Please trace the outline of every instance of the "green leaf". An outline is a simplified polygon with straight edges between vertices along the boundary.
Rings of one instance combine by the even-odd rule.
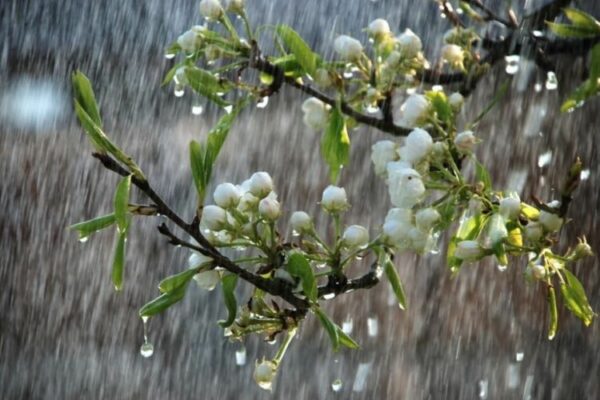
[[[173,291],[183,286],[186,286],[190,281],[198,272],[198,268],[191,268],[193,269],[188,269],[175,275],[170,276],[166,278],[160,282],[158,287],[161,293],[165,293]]]
[[[559,37],[574,38],[591,38],[599,35],[600,33],[595,29],[591,29],[588,27],[584,27],[573,25],[557,23],[547,21],[546,23],[550,29],[554,33]]]
[[[112,269],[112,281],[116,291],[122,290],[123,282],[124,269],[125,259],[125,250],[127,233],[124,231],[119,233],[114,254]]]
[[[228,274],[223,277],[221,281],[224,299],[225,304],[228,312],[228,316],[227,319],[218,322],[221,327],[225,328],[231,325],[234,321],[236,316],[237,310],[237,303],[234,292],[237,284],[238,275],[232,274]]]
[[[323,312],[320,308],[315,307],[313,310],[319,319],[329,336],[332,343],[333,348],[334,352],[339,350],[340,342],[339,331],[336,326]]]
[[[487,222],[487,217],[480,214],[478,214],[463,220],[459,226],[456,234],[451,239],[448,245],[447,256],[447,265],[453,273],[457,273],[463,261],[460,259],[454,256],[457,244],[461,241],[466,240],[475,240]]]
[[[334,324],[336,328],[338,334],[340,346],[341,345],[351,349],[356,349],[360,348],[359,344],[355,341],[349,336],[345,333],[343,331],[340,327]]]
[[[187,59],[176,64],[171,68],[169,70],[165,75],[165,76],[161,84],[161,87],[166,85],[170,83],[173,79],[178,69],[184,66],[188,63]]]
[[[288,256],[287,271],[293,276],[301,279],[303,291],[304,295],[312,302],[316,302],[318,291],[316,282],[313,271],[307,259],[300,253],[296,252]]]
[[[69,225],[69,229],[77,230],[79,234],[79,239],[81,240],[86,238],[97,231],[104,229],[110,226],[115,223],[115,217],[114,213],[106,215],[102,216],[89,220],[77,223],[70,226]]]
[[[584,323],[585,327],[591,324],[595,314],[589,303],[583,287],[580,281],[570,272],[566,269],[562,269],[562,273],[566,279],[566,283],[561,285],[561,292],[567,308]]]
[[[433,109],[437,115],[438,119],[448,126],[452,125],[453,117],[453,111],[444,92],[438,91],[429,91],[424,94],[429,99]]]
[[[384,264],[384,270],[389,282],[398,301],[399,307],[404,311],[407,307],[407,302],[405,292],[399,275],[392,261],[391,261],[387,255]]]
[[[185,71],[189,86],[195,91],[222,107],[229,105],[230,103],[222,99],[217,93],[222,93],[229,90],[230,86],[224,84],[210,72],[194,67],[187,67]]]
[[[549,309],[550,314],[549,315],[550,317],[548,333],[548,339],[551,340],[555,337],[557,331],[558,323],[558,313],[557,309],[556,296],[554,287],[550,286],[548,288],[548,294],[547,298]]]
[[[600,35],[600,23],[591,15],[583,11],[577,9],[571,8],[564,8],[563,11],[567,17],[576,27],[593,31]]]
[[[203,200],[205,196],[206,189],[207,183],[205,179],[205,172],[204,160],[205,150],[202,144],[195,141],[191,141],[189,146],[190,152],[190,163],[193,179],[195,185],[200,199]]]
[[[128,214],[127,216],[131,182],[131,175],[123,178],[119,183],[116,190],[114,198],[114,214],[118,229],[119,233],[124,233],[128,230],[129,223]]]
[[[573,91],[561,107],[561,112],[569,112],[582,105],[587,99],[600,93],[600,44],[596,44],[590,52],[590,71],[588,79]]]
[[[314,76],[317,64],[317,56],[310,48],[300,35],[290,27],[285,25],[278,25],[276,29],[277,33],[284,43],[294,55],[296,60],[307,74]]]
[[[332,183],[335,183],[337,179],[342,166],[348,164],[350,149],[350,140],[343,115],[340,110],[336,107],[331,112],[328,125],[321,142],[321,152],[324,159],[328,165],[330,170],[329,176]]]
[[[139,311],[139,317],[150,317],[159,313],[165,310],[174,304],[180,301],[184,296],[186,291],[187,285],[184,285],[170,292],[165,293],[154,299],[143,306]]]
[[[475,167],[475,172],[476,180],[482,182],[484,185],[485,190],[487,191],[492,189],[492,185],[491,178],[489,172],[486,167],[477,160],[474,157]]]
[[[80,105],[82,109],[98,127],[102,128],[102,121],[93,89],[89,79],[80,71],[76,71],[72,76],[72,81],[74,92],[74,101]]]

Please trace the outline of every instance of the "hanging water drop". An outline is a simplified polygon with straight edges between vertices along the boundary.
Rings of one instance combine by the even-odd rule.
[[[516,355],[516,360],[517,362],[521,362],[524,358],[524,353],[522,352],[517,352]]]
[[[542,84],[538,83],[537,82],[534,86],[535,93],[536,92],[538,93],[541,92],[542,88]]]
[[[201,115],[203,112],[203,107],[199,105],[194,105],[196,106],[192,106],[192,114],[195,115]]]
[[[185,94],[183,86],[179,85],[175,85],[174,91],[174,95],[177,97],[181,97]]]
[[[333,381],[331,385],[333,391],[336,392],[340,391],[342,388],[342,383],[341,379],[338,378]]]
[[[269,97],[267,96],[263,97],[262,97],[258,103],[257,101],[256,107],[261,109],[266,107],[269,101]]]
[[[140,353],[143,357],[148,358],[152,356],[154,351],[154,348],[152,343],[146,342],[142,344],[140,348]]]
[[[510,75],[513,75],[517,73],[519,69],[520,56],[518,55],[511,55],[509,56],[505,56],[506,67],[505,68],[505,72]]]
[[[233,110],[233,106],[231,105],[227,105],[229,106],[225,106],[224,109],[227,114],[231,114],[232,110]]]
[[[175,55],[174,53],[167,53],[166,55],[165,53],[165,58],[168,59],[172,59],[176,56]]]
[[[585,180],[589,179],[590,174],[590,170],[588,169],[584,169],[586,170],[582,170],[580,174],[580,180]]]
[[[348,319],[342,323],[342,330],[345,334],[349,335],[352,333],[353,327],[353,320],[354,319],[350,318]]]
[[[328,293],[330,294],[326,294],[322,297],[326,300],[330,300],[336,297],[335,293]]]
[[[478,383],[478,387],[479,389],[478,394],[479,398],[483,399],[487,398],[488,390],[488,381],[486,380],[480,380]]]
[[[499,264],[497,266],[498,271],[503,272],[507,270],[507,265],[503,265]]]
[[[556,90],[558,86],[558,81],[556,76],[554,72],[550,71],[547,74],[547,79],[545,85],[545,86],[547,90]]]
[[[236,365],[241,366],[245,365],[246,363],[247,357],[246,348],[244,347],[243,347],[235,352]]]
[[[81,237],[78,239],[80,243],[84,243],[88,241],[89,237],[90,236],[85,236]]]
[[[367,320],[368,336],[373,337],[377,336],[378,332],[378,319],[376,318],[368,318]]]

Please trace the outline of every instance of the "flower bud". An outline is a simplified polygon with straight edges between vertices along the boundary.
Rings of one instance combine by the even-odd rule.
[[[320,130],[326,127],[329,117],[329,106],[327,105],[317,98],[312,97],[304,101],[302,105],[302,109],[304,113],[303,121],[305,125],[312,129],[316,130]]]
[[[258,206],[259,214],[264,218],[270,221],[273,221],[280,217],[281,212],[281,208],[278,201],[267,197],[261,200],[260,201]]]
[[[192,53],[196,51],[197,46],[198,42],[198,38],[196,34],[193,30],[188,30],[179,36],[177,40],[179,47],[187,53]]]
[[[417,228],[424,232],[428,232],[433,226],[441,217],[440,213],[434,208],[428,207],[430,208],[425,208],[418,211],[415,215],[415,223]]]
[[[401,159],[415,165],[431,152],[433,144],[433,140],[428,132],[420,128],[416,128],[407,136],[405,144],[399,151]]]
[[[196,274],[193,278],[198,286],[199,287],[206,290],[211,291],[219,284],[220,280],[220,273],[215,270],[204,271]]]
[[[515,220],[519,217],[520,213],[521,202],[520,202],[519,198],[508,197],[500,200],[499,207],[499,212],[501,215],[509,220]]]
[[[219,206],[225,209],[237,206],[239,202],[242,195],[240,189],[236,186],[230,183],[222,183],[217,186],[213,194],[214,202]]]
[[[415,127],[421,120],[425,118],[430,108],[430,104],[426,97],[420,94],[411,94],[406,100],[401,107],[402,117],[401,124],[407,127]]]
[[[416,227],[412,227],[409,232],[408,235],[410,239],[412,249],[420,253],[430,249],[432,242],[429,233],[423,231]]]
[[[411,208],[421,200],[425,193],[425,188],[420,175],[417,171],[411,168],[398,169],[388,170],[388,181],[390,197],[392,204],[397,207],[404,208]]]
[[[347,198],[346,192],[344,188],[336,187],[338,186],[329,185],[323,192],[322,197],[321,204],[325,211],[330,213],[334,213],[344,211],[349,208],[349,204]]]
[[[299,233],[308,233],[312,231],[313,227],[313,223],[311,218],[306,212],[300,211],[296,211],[291,215],[290,222],[293,231]]]
[[[442,141],[443,142],[437,142],[433,143],[432,148],[432,156],[438,159],[442,159],[447,155],[448,147],[447,143]]]
[[[590,245],[587,242],[585,237],[581,238],[580,238],[578,243],[572,253],[572,259],[575,261],[584,258],[594,256],[594,254],[592,250]]]
[[[413,227],[412,222],[413,215],[410,209],[393,208],[389,210],[382,228],[384,238],[388,243],[397,247],[408,247],[410,240],[410,232]]]
[[[277,369],[277,365],[271,361],[263,359],[260,363],[258,362],[256,363],[254,373],[254,379],[258,386],[266,390],[272,390],[272,385],[275,378]]]
[[[186,73],[186,67],[178,67],[176,71],[174,76],[174,80],[177,85],[185,85],[189,82],[188,81]]]
[[[317,85],[322,88],[326,88],[330,86],[331,86],[332,83],[331,78],[327,69],[323,68],[318,68],[315,72],[314,80]]]
[[[369,241],[369,234],[366,228],[362,226],[358,225],[351,225],[345,229],[344,233],[342,238],[345,245],[352,248],[358,248],[363,247],[367,245]]]
[[[540,223],[536,222],[532,222],[525,226],[524,231],[525,236],[528,240],[533,242],[537,241],[542,237],[543,233],[542,225]]]
[[[397,151],[397,144],[389,140],[383,140],[375,143],[371,148],[372,152],[371,155],[371,159],[374,165],[375,172],[378,176],[382,176],[386,175],[387,169],[387,164],[398,159]]]
[[[260,200],[249,192],[245,192],[241,197],[238,205],[238,209],[239,211],[247,213],[252,211],[255,210],[257,205],[259,201]]]
[[[199,7],[201,15],[208,19],[218,20],[223,14],[223,9],[219,0],[201,0]]]
[[[367,30],[371,37],[373,37],[376,41],[380,41],[390,34],[390,27],[387,21],[384,19],[378,18],[380,19],[376,19],[370,23]]]
[[[261,171],[253,174],[250,179],[249,186],[249,192],[253,195],[261,199],[268,195],[273,189],[273,183],[272,179],[268,173]]]
[[[473,261],[478,259],[483,256],[483,250],[477,241],[469,240],[463,240],[465,241],[458,242],[455,249],[454,256],[462,260],[467,261]]]
[[[197,268],[202,266],[213,261],[213,259],[200,253],[194,250],[188,259],[188,268],[192,269],[193,268]]]
[[[544,266],[540,264],[536,263],[529,263],[528,266],[529,271],[531,274],[531,276],[538,280],[542,280],[546,278],[546,270]]]
[[[556,214],[552,213],[542,210],[539,216],[539,221],[546,230],[550,232],[554,232],[558,231],[561,227],[563,223],[563,219]]]
[[[441,53],[442,58],[454,67],[462,66],[464,58],[464,53],[463,49],[459,46],[454,44],[447,44],[442,47]]]
[[[475,144],[477,144],[479,141],[474,135],[472,131],[463,131],[465,132],[458,133],[454,139],[454,143],[458,151],[462,153],[470,153],[472,150]]]
[[[244,13],[244,5],[245,1],[243,0],[227,0],[226,3],[226,10],[235,13],[240,14],[240,15]]]
[[[464,103],[464,98],[461,93],[457,92],[453,92],[448,98],[448,101],[450,105],[455,112],[459,112],[461,110]]]
[[[362,44],[357,40],[349,36],[345,35],[341,35],[336,38],[334,42],[334,50],[339,54],[341,58],[348,61],[352,61],[356,60],[361,56],[363,49]]]
[[[503,219],[501,215],[497,214],[493,214],[490,219],[488,223],[489,228],[487,236],[489,240],[490,247],[494,246],[501,242],[508,237],[508,232]]]
[[[202,215],[202,224],[207,228],[211,230],[218,231],[224,228],[226,224],[227,220],[227,216],[226,211],[222,208],[218,206],[214,205],[208,205],[203,208]]]
[[[409,58],[413,58],[421,51],[422,47],[422,43],[420,38],[410,29],[406,29],[397,39],[397,43],[400,50],[402,54]]]

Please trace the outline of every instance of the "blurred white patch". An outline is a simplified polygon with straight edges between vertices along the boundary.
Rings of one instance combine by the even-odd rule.
[[[20,129],[26,129],[34,131],[50,131],[55,124],[64,118],[69,105],[68,97],[64,90],[55,82],[50,79],[36,78],[24,76],[13,81],[0,95],[0,118],[10,126]]]
[[[584,169],[586,170],[582,170],[580,174],[580,178],[581,180],[585,180],[589,179],[590,174],[590,170],[588,169]]]
[[[516,170],[510,172],[507,183],[506,188],[509,191],[513,191],[519,193],[521,193],[525,185],[528,175],[527,170]]]
[[[359,392],[363,391],[366,385],[367,378],[371,370],[372,363],[370,362],[368,363],[360,363],[358,367],[352,389],[355,392]]]
[[[546,166],[549,165],[552,159],[552,154],[553,154],[551,150],[548,151],[542,154],[538,157],[538,167],[540,167],[541,168]]]

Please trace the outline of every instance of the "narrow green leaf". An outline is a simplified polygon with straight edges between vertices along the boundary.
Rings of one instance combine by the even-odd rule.
[[[195,185],[200,199],[203,200],[205,196],[206,189],[204,160],[205,150],[203,146],[199,143],[195,141],[191,141],[189,146],[190,150],[190,162],[193,179]]]
[[[561,284],[561,292],[567,308],[587,326],[591,324],[595,314],[590,305],[581,282],[569,271],[563,268],[561,272],[564,276],[566,280],[566,284]]]
[[[187,67],[185,71],[189,86],[195,91],[222,107],[229,105],[229,103],[216,94],[228,91],[230,87],[220,82],[212,73],[195,67]]]
[[[548,335],[548,339],[551,340],[555,337],[557,331],[558,325],[558,314],[557,307],[555,290],[553,286],[548,286],[548,294],[547,298],[549,309],[550,317]]]
[[[477,126],[482,119],[486,116],[500,100],[504,97],[508,90],[510,82],[510,80],[506,80],[499,88],[491,101],[483,110],[468,126],[472,128]]]
[[[567,17],[576,27],[593,31],[600,35],[600,23],[591,15],[583,11],[573,8],[565,8],[563,11]]]
[[[492,189],[492,185],[491,178],[489,172],[486,167],[477,160],[474,157],[475,167],[475,173],[476,179],[484,184],[484,187],[486,191]]]
[[[72,76],[72,81],[74,92],[75,103],[76,101],[88,115],[93,122],[101,128],[102,126],[102,121],[93,89],[89,79],[80,71],[76,71]]]
[[[165,293],[154,299],[143,306],[139,311],[139,317],[150,317],[159,313],[165,310],[174,304],[180,301],[184,296],[186,291],[187,285],[184,285],[170,292]]]
[[[579,26],[550,22],[547,21],[546,23],[551,31],[560,37],[573,38],[591,38],[600,34],[597,30]]]
[[[330,170],[330,181],[335,184],[342,166],[348,164],[350,149],[350,139],[347,130],[346,124],[343,115],[337,107],[333,109],[329,118],[329,122],[321,142],[321,152],[324,159],[328,165]]]
[[[310,48],[300,35],[290,27],[285,25],[278,25],[276,29],[277,33],[284,43],[294,55],[296,60],[307,74],[314,76],[317,64],[317,56]]]
[[[123,233],[127,231],[129,223],[128,214],[127,216],[130,192],[131,182],[131,175],[123,178],[119,183],[116,190],[114,198],[114,212],[115,218],[119,232]]]
[[[359,344],[355,341],[349,336],[345,333],[343,331],[340,327],[334,324],[336,328],[339,339],[339,344],[351,349],[356,349],[360,348]]]
[[[115,217],[114,213],[102,216],[89,220],[70,225],[68,229],[77,230],[79,234],[79,239],[81,240],[86,238],[95,232],[106,228],[110,226],[115,223]]]
[[[386,255],[386,260],[384,263],[384,271],[386,275],[398,302],[399,307],[403,310],[407,309],[407,304],[406,295],[399,275],[392,261]]]
[[[303,291],[304,295],[312,302],[316,302],[318,291],[316,282],[313,271],[307,259],[300,253],[292,253],[288,258],[287,271],[293,276],[301,279]]]
[[[335,324],[326,316],[320,308],[316,307],[313,310],[319,319],[329,336],[332,343],[333,349],[334,351],[338,351],[340,344],[339,330],[337,329]]]
[[[122,290],[123,282],[124,268],[125,260],[126,232],[121,232],[117,237],[117,239],[112,268],[112,281],[116,291]]]
[[[572,92],[567,99],[561,106],[561,112],[567,112],[572,111],[576,108],[582,106],[587,99],[600,93],[600,44],[596,44],[590,52],[590,71],[588,79],[585,81]]]
[[[590,73],[589,79],[596,80],[596,86],[599,86],[597,81],[600,77],[600,42],[591,49],[590,54]]]
[[[223,277],[221,281],[224,299],[224,302],[228,312],[228,316],[227,319],[218,322],[221,327],[225,328],[231,325],[234,321],[236,316],[237,310],[237,303],[234,292],[237,284],[238,276],[234,274],[230,274]]]
[[[186,286],[190,281],[198,272],[198,268],[191,268],[193,269],[188,269],[175,275],[170,276],[166,278],[160,282],[158,287],[161,293],[165,293],[173,291],[183,286]]]

